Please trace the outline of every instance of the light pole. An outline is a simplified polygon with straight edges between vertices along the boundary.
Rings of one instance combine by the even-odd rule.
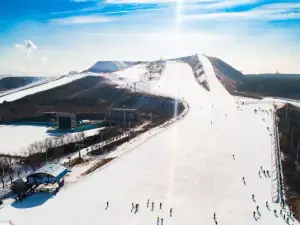
[[[47,149],[48,151],[47,147],[45,151],[46,161],[46,165],[48,160],[46,159],[48,159],[47,156]]]
[[[125,108],[126,110],[125,105],[123,105],[124,109],[124,131],[126,126],[125,113]]]
[[[298,163],[298,155],[299,147],[299,143],[298,141],[297,150],[297,165]]]
[[[102,155],[103,153],[103,149],[104,145],[103,140],[103,132],[101,132],[101,136],[102,150]]]

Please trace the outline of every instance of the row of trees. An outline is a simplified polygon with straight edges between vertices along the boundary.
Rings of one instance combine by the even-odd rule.
[[[41,166],[49,160],[56,159],[64,155],[64,146],[73,143],[78,143],[82,142],[85,138],[85,134],[82,132],[77,132],[79,133],[64,135],[59,137],[47,138],[43,140],[35,142],[29,145],[28,148],[23,150],[20,157],[15,156],[11,155],[0,156],[0,180],[2,184],[2,187],[4,190],[5,184],[9,179],[11,183],[16,177],[20,178],[23,173],[27,174],[28,172],[36,170],[37,168]],[[48,157],[49,152],[51,157]]]

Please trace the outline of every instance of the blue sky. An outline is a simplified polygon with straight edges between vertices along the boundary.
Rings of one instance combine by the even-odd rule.
[[[70,70],[81,70],[88,67],[98,60],[150,60],[162,57],[175,57],[198,53],[203,53],[221,58],[243,72],[247,73],[272,72],[276,71],[300,73],[300,11],[300,0],[153,0],[53,0],[49,1],[33,0],[2,0],[0,4],[0,74],[35,74],[40,75],[64,73]]]

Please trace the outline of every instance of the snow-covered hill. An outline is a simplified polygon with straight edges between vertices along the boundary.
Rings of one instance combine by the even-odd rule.
[[[196,82],[191,68],[188,64],[180,62],[168,62],[164,73],[150,89],[150,93],[172,96],[183,99],[189,103],[189,111],[185,117],[155,136],[153,136],[145,141],[137,139],[140,144],[128,145],[123,155],[75,184],[67,185],[54,197],[44,193],[36,194],[19,203],[12,203],[12,200],[6,200],[4,208],[0,210],[0,220],[10,220],[17,225],[46,225],[61,224],[65,225],[100,224],[120,225],[124,224],[139,225],[163,224],[159,221],[162,217],[165,225],[183,225],[215,224],[213,216],[215,212],[217,224],[244,225],[254,225],[260,224],[285,225],[286,223],[279,214],[280,208],[278,204],[272,203],[272,178],[258,175],[261,167],[265,170],[269,170],[272,176],[272,155],[273,141],[266,127],[272,127],[273,123],[271,115],[261,112],[256,114],[252,111],[258,107],[268,110],[272,109],[272,104],[263,103],[251,104],[242,106],[237,104],[235,98],[229,94],[215,76],[212,66],[206,57],[199,56],[205,72],[210,88],[209,93]],[[135,214],[132,210],[132,203],[137,203],[141,206]],[[109,201],[109,207],[105,210],[107,201]],[[273,214],[276,208],[278,217]],[[158,207],[162,202],[162,210]],[[255,202],[251,199],[254,194]],[[146,206],[149,198],[150,205]],[[266,206],[267,201],[269,205],[269,210]],[[258,205],[260,209],[255,213]],[[153,201],[154,206],[151,210]]]
[[[115,72],[121,70],[122,70],[128,67],[129,66],[125,63],[120,61],[97,61],[93,66],[88,69],[88,71],[98,73],[106,73]]]
[[[50,89],[56,87],[69,83],[73,81],[84,77],[88,75],[87,73],[82,73],[84,74],[80,74],[65,76],[55,77],[43,80],[42,81],[27,85],[20,88],[16,89],[0,94],[0,104],[6,101],[8,102],[16,100],[32,94]]]

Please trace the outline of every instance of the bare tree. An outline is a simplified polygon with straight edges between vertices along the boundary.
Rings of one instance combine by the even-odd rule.
[[[22,149],[21,151],[21,155],[25,158],[29,157],[28,156],[28,150],[26,149]],[[20,164],[23,166],[23,167],[26,174],[27,174],[28,170],[28,167],[25,160],[22,161],[24,162]]]
[[[79,132],[78,134],[81,142],[83,142],[83,141],[86,137],[84,132]]]
[[[52,148],[52,143],[53,145],[52,138],[47,138],[45,139],[44,140],[44,144],[45,148],[50,149],[48,148]]]
[[[20,165],[17,169],[17,174],[20,179],[21,172],[21,168]]]
[[[7,157],[8,161],[8,174],[12,185],[12,181],[14,177],[15,172],[15,168],[14,161],[12,157]]]
[[[61,146],[65,145],[65,143],[64,136],[61,136],[58,140],[59,146]]]
[[[81,143],[77,143],[79,155],[79,158],[81,158],[81,148],[83,145],[83,140],[85,139],[85,135],[84,132],[79,132],[75,134],[74,139],[77,141],[75,142],[79,142]]]
[[[5,175],[5,170],[8,166],[8,165],[7,161],[5,157],[1,157],[3,158],[0,158],[0,180],[2,184],[4,190],[5,186],[5,177],[6,173]]]
[[[27,162],[33,171],[40,165],[40,160],[37,155],[38,152],[37,151],[38,147],[36,143],[32,143],[34,144],[30,144],[27,149]]]

